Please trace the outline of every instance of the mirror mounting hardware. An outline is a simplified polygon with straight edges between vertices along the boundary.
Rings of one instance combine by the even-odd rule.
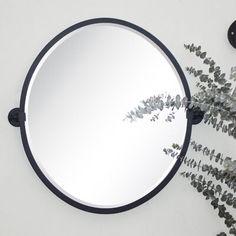
[[[195,108],[193,111],[193,116],[192,123],[193,125],[197,125],[197,124],[201,123],[202,119],[203,120],[205,112],[204,114],[204,112],[199,109],[201,108]]]
[[[8,115],[8,120],[11,125],[15,127],[20,127],[20,120],[26,121],[25,120],[25,113],[20,110],[22,109],[18,108],[15,108],[11,110]]]
[[[234,21],[230,26],[228,30],[228,39],[231,45],[236,49],[236,21]]]

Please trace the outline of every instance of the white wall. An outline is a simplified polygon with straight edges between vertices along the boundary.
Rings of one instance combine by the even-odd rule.
[[[228,72],[231,66],[236,64],[236,51],[229,44],[226,37],[228,27],[235,19],[236,0],[230,0],[125,0],[83,0],[0,0],[0,115],[0,236],[33,236],[49,235],[88,236],[92,235],[111,236],[129,235],[142,236],[154,236],[158,235],[171,236],[176,235],[206,236],[215,235],[222,230],[226,230],[222,220],[217,218],[217,214],[208,203],[183,179],[177,174],[169,184],[155,197],[141,206],[127,212],[113,215],[98,215],[84,212],[68,205],[51,193],[38,178],[31,167],[25,155],[21,142],[19,129],[11,127],[6,119],[10,108],[18,107],[21,89],[25,76],[33,60],[45,44],[54,36],[64,29],[73,24],[86,19],[105,16],[124,19],[141,26],[155,35],[171,50],[183,68],[187,65],[196,64],[198,60],[186,53],[183,49],[183,43],[193,42],[202,45],[223,69]],[[193,128],[192,138],[197,140],[229,155],[233,156],[236,152],[233,147],[236,141],[217,133],[203,124]],[[188,77],[189,82],[195,78]],[[187,155],[191,155],[191,149]]]

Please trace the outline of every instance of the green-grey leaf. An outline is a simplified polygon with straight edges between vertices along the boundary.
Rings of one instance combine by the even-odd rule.
[[[203,59],[205,58],[207,53],[206,52],[202,52],[204,53],[201,53],[200,58]]]

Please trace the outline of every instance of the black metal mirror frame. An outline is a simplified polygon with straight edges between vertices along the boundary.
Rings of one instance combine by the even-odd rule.
[[[21,96],[20,103],[20,108],[15,108],[10,111],[8,118],[9,122],[14,126],[20,126],[21,136],[25,152],[30,163],[34,170],[42,181],[53,193],[66,202],[71,205],[82,210],[94,213],[106,214],[123,212],[138,206],[143,203],[147,201],[153,197],[160,191],[164,188],[173,177],[179,168],[181,164],[181,160],[179,158],[172,169],[162,182],[153,190],[143,197],[129,204],[123,206],[112,208],[98,208],[85,205],[81,203],[75,201],[67,196],[54,186],[47,178],[43,173],[37,164],[34,158],[30,149],[29,144],[26,133],[25,122],[26,117],[25,114],[25,104],[28,88],[33,74],[36,68],[46,53],[61,39],[68,34],[82,27],[89,25],[103,23],[109,23],[116,24],[128,27],[142,34],[148,38],[158,46],[162,50],[172,63],[178,73],[183,85],[185,92],[186,97],[190,100],[191,96],[187,81],[183,72],[180,66],[177,61],[168,49],[164,45],[161,41],[147,31],[136,25],[122,20],[111,18],[97,18],[84,21],[76,24],[68,28],[59,34],[48,43],[42,50],[36,58],[29,70],[24,83]],[[193,112],[190,110],[186,112],[187,116],[187,125],[185,139],[182,150],[180,154],[182,157],[186,154],[190,139],[191,134],[192,126],[196,121],[194,121]]]

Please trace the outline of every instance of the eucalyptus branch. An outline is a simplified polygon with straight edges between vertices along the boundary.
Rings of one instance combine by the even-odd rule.
[[[185,49],[190,51],[190,53],[195,53],[196,56],[203,60],[203,63],[209,65],[209,73],[213,73],[216,66],[215,64],[216,64],[214,60],[209,57],[205,57],[207,56],[207,52],[203,52],[201,46],[196,46],[192,43],[193,44],[184,44]]]
[[[189,102],[187,97],[184,97],[181,99],[180,95],[175,95],[177,96],[173,97],[169,95],[164,95],[162,94],[157,96],[153,96],[145,100],[141,101],[141,105],[127,113],[126,118],[125,116],[124,120],[128,119],[131,122],[135,121],[138,119],[142,119],[145,115],[150,114],[155,111],[162,111],[165,109],[171,109],[172,111],[175,109],[179,110],[182,107],[186,108],[187,107]],[[154,121],[158,119],[158,114],[157,114],[151,118],[151,121]]]
[[[205,186],[209,187],[207,188],[213,190],[215,194],[221,201],[226,203],[229,206],[233,206],[231,207],[236,208],[236,198],[232,193],[227,191],[228,190],[223,191],[223,189],[221,185],[219,184],[214,184],[213,181],[210,180],[206,181],[206,179],[201,175],[194,174],[191,172],[187,172],[191,174],[186,178],[191,178],[192,182],[195,179],[197,179]],[[181,172],[184,173],[188,173],[186,172]],[[198,178],[197,177],[198,175]]]
[[[217,132],[220,128],[223,133],[228,133],[229,136],[234,136],[232,137],[236,138],[236,101],[231,95],[220,92],[220,94],[218,91],[211,89],[208,90],[199,92],[192,97],[193,104],[189,106],[191,107],[192,106],[199,107],[201,111],[205,112],[204,118],[204,122],[213,125],[213,128],[216,128]],[[220,121],[219,122],[216,120],[220,119]],[[225,122],[229,123],[227,124],[223,123]]]
[[[143,106],[139,106],[127,114],[124,120],[128,119],[132,122],[139,118],[143,118],[145,114],[150,114],[154,111],[160,110],[161,111],[166,108],[174,110],[175,109],[179,110],[182,107],[186,109],[199,108],[205,112],[214,113],[215,118],[221,111],[226,119],[229,119],[232,113],[236,113],[236,101],[231,101],[229,97],[228,99],[222,94],[214,94],[214,96],[211,94],[212,97],[209,97],[209,92],[204,91],[205,94],[199,93],[191,97],[193,98],[189,102],[186,96],[181,99],[180,95],[178,95],[174,98],[169,95],[164,97],[163,95],[153,96],[145,100],[141,101]]]
[[[236,65],[235,67],[231,67],[231,70],[229,79],[235,81],[236,81]]]
[[[123,120],[128,120],[131,122],[142,119],[147,115],[152,115],[150,121],[154,122],[158,120],[161,112],[165,109],[171,110],[164,121],[171,122],[175,117],[175,111],[182,109],[195,111],[200,109],[204,114],[203,120],[205,124],[211,125],[218,131],[220,130],[236,139],[236,88],[232,89],[232,82],[236,81],[236,67],[231,67],[230,76],[226,80],[226,75],[210,56],[209,58],[206,52],[202,50],[201,46],[196,46],[193,44],[184,45],[185,49],[193,53],[202,60],[203,64],[208,65],[208,73],[204,73],[202,69],[197,69],[192,66],[186,68],[187,72],[200,80],[195,84],[200,88],[198,93],[195,93],[191,98],[183,97],[179,95],[174,96],[163,94],[151,97],[142,101],[140,105],[129,112],[127,114]],[[189,158],[185,156],[179,156],[183,147],[175,143],[169,148],[162,149],[166,155],[179,159],[188,167],[199,172],[202,172],[216,179],[218,182],[226,184],[228,188],[236,192],[236,161],[229,157],[226,157],[221,153],[202,145],[192,141],[191,146],[195,151],[200,153],[209,158],[210,161],[223,165],[224,169],[220,169],[209,164],[204,164],[201,160],[197,161],[193,158]],[[211,200],[211,205],[219,211],[219,217],[224,218],[226,226],[230,228],[229,233],[236,236],[236,230],[235,226],[236,222],[230,213],[226,211],[225,205],[220,205],[219,201],[225,202],[226,205],[236,208],[236,197],[228,191],[223,191],[220,184],[215,184],[211,181],[207,181],[202,175],[194,174],[191,172],[183,172],[181,175],[188,179],[191,179],[191,185],[204,195],[206,198]],[[222,232],[217,236],[225,236],[226,234]]]
[[[195,150],[197,152],[202,152],[203,156],[208,156],[210,160],[213,160],[213,158],[215,162],[219,162],[219,164],[223,165],[225,169],[231,176],[236,175],[236,160],[232,160],[232,158],[228,156],[225,157],[223,154],[218,152],[217,155],[215,149],[212,149],[212,150],[207,147],[202,145],[203,144],[198,144],[197,142],[193,141],[192,140],[190,144],[194,151]]]
[[[228,83],[226,79],[222,78],[216,79],[216,76],[217,72],[214,73],[214,80],[208,75],[210,74],[203,74],[203,70],[198,70],[191,66],[192,67],[186,67],[186,71],[191,75],[192,73],[194,77],[199,78],[199,79],[201,83],[197,83],[197,87],[199,87],[203,90],[206,90],[207,88],[214,89],[218,89],[216,90],[220,93],[222,92],[224,93],[228,93],[232,91],[231,85],[233,84],[229,82]],[[202,83],[207,83],[207,86],[204,86]],[[214,83],[215,82],[217,83]]]
[[[219,152],[216,154],[216,150],[214,149],[210,149],[206,146],[204,146],[201,144],[199,144],[195,141],[191,141],[190,145],[195,152],[200,152],[205,156],[209,157],[210,160],[213,160],[213,158],[215,162],[221,164],[221,165],[224,164],[224,167],[229,166],[231,163],[232,158],[230,157],[224,157],[224,155],[223,154]]]
[[[224,222],[225,224],[229,229],[229,233],[233,235],[236,235],[236,231],[235,227],[236,221],[230,213],[226,211],[226,208],[224,204],[220,205],[219,202],[219,197],[220,195],[218,191],[219,185],[217,188],[213,183],[212,185],[212,181],[208,181],[201,175],[194,174],[191,172],[182,172],[181,175],[191,181],[191,185],[207,199],[205,200],[211,200],[211,204],[213,208],[218,210],[218,215],[220,218],[224,218]]]
[[[215,154],[215,149],[211,150],[206,147],[202,147],[202,145],[201,144],[197,144],[193,141],[191,145],[195,151],[202,151],[203,155],[209,156],[211,161],[214,157],[215,162],[219,162],[221,165],[224,163],[225,170],[219,170],[218,168],[208,164],[202,164],[202,161],[197,161],[193,158],[189,158],[186,156],[180,156],[180,149],[179,151],[180,146],[178,144],[174,144],[173,143],[172,148],[164,148],[163,150],[165,154],[174,158],[180,159],[185,165],[193,169],[197,169],[197,171],[201,171],[207,173],[205,174],[210,175],[216,179],[216,180],[226,184],[229,188],[236,192],[236,161],[232,161],[231,158],[227,157],[224,160],[221,152],[216,155]]]
[[[232,158],[228,156],[225,157],[224,154],[219,152],[217,153],[215,149],[209,149],[208,147],[198,143],[196,141],[192,140],[190,143],[190,147],[196,152],[200,152],[204,155],[203,156],[209,157],[209,160],[212,161],[214,160],[217,163],[224,166],[225,170],[226,170],[233,173],[234,174],[236,174],[236,160],[232,160]],[[174,158],[176,157],[179,158],[180,150],[183,148],[179,144],[173,143],[171,147],[172,148],[164,148],[163,150],[165,154],[170,156]]]
[[[222,183],[224,183],[231,189],[235,192],[236,192],[236,175],[233,173],[226,170],[221,170],[216,167],[213,166],[208,164],[201,164],[201,160],[197,162],[194,158],[187,159],[189,158],[185,157],[183,161],[184,164],[189,167],[193,169],[196,169],[197,167],[197,170],[207,174],[208,175],[210,175],[218,181],[219,181]]]
[[[178,94],[174,97],[167,95],[163,95],[153,96],[147,99],[142,101],[140,105],[136,108],[127,113],[126,117],[122,120],[127,120],[127,119],[131,122],[144,118],[145,115],[150,114],[157,111],[161,112],[165,109],[171,109],[171,112],[165,120],[171,122],[175,117],[174,109],[179,110],[180,108],[189,109],[195,109],[199,108],[201,111],[205,112],[204,119],[204,123],[212,124],[214,128],[218,131],[220,130],[224,133],[228,133],[229,136],[236,138],[236,100],[229,95],[212,90],[205,90],[207,91],[202,91],[192,96],[190,102],[186,96],[182,98]],[[156,121],[159,117],[159,113],[157,113],[149,120]],[[228,124],[223,123],[226,121]],[[219,122],[218,119],[222,119]]]
[[[211,125],[218,131],[220,130],[225,133],[236,138],[236,88],[232,89],[232,82],[236,80],[236,67],[232,67],[227,81],[226,74],[222,72],[220,67],[216,65],[215,61],[210,57],[207,56],[207,52],[202,51],[201,46],[196,46],[193,44],[183,45],[188,50],[193,53],[202,60],[203,64],[208,65],[208,73],[204,73],[204,72],[191,66],[186,68],[188,73],[199,79],[199,80],[196,84],[200,89],[200,91],[192,96],[190,100],[187,100],[185,106],[179,106],[185,108],[186,110],[190,109],[194,110],[199,109],[204,112],[204,116],[203,120],[205,124]],[[193,158],[183,157],[180,154],[182,148],[179,144],[174,144],[169,148],[164,148],[163,150],[166,155],[179,159],[188,167],[194,170],[205,173],[215,178],[219,182],[226,184],[228,188],[236,192],[236,162],[229,157],[226,157],[221,153],[202,145],[192,141],[191,146],[195,151],[200,153],[209,158],[210,161],[223,165],[224,169],[220,169],[209,164],[204,164],[201,160],[197,161]],[[191,172],[183,172],[182,176],[191,180],[191,185],[204,195],[206,198],[211,200],[211,205],[220,212],[218,212],[219,217],[223,218],[226,225],[229,229],[229,234],[236,235],[235,220],[229,212],[227,212],[224,204],[220,205],[219,201],[223,202],[227,205],[236,208],[236,197],[228,191],[223,191],[221,184],[215,184],[211,181],[207,181],[202,175],[194,174]],[[217,236],[226,236],[225,232],[221,232]],[[175,109],[175,104],[173,104],[172,111]]]

